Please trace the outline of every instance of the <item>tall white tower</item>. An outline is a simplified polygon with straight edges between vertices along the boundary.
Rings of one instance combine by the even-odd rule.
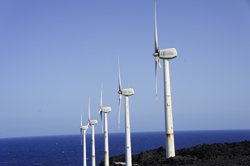
[[[158,63],[160,66],[159,59],[163,59],[164,80],[164,104],[165,124],[166,144],[166,158],[174,157],[175,155],[174,135],[173,128],[172,106],[171,96],[170,81],[169,63],[169,59],[173,59],[173,58],[177,57],[177,52],[175,48],[164,49],[162,50],[158,50],[158,39],[157,32],[156,13],[156,0],[155,3],[155,53],[153,54],[155,57],[155,71],[156,91],[156,98],[157,96],[157,77]]]

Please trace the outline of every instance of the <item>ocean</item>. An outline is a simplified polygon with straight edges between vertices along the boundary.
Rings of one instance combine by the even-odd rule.
[[[51,166],[79,166],[83,165],[83,154],[80,135],[55,136],[30,137],[16,138],[0,138],[0,166],[34,166],[38,165]],[[239,142],[247,140],[250,141],[250,130],[220,130],[216,131],[175,131],[174,135],[175,139],[175,146],[176,150],[187,147],[186,148],[202,144],[224,143]],[[143,132],[141,133],[131,133],[132,154],[137,154],[143,151],[159,148],[161,146],[165,147],[165,132]],[[109,133],[109,149],[110,157],[116,155],[125,154],[125,133]],[[95,134],[96,146],[96,164],[98,165],[104,158],[104,134]],[[87,134],[86,138],[87,140],[87,165],[91,166],[91,134]]]

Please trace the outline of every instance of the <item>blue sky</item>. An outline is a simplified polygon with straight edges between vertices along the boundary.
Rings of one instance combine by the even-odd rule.
[[[124,99],[122,100],[121,121],[121,129],[118,129],[118,53],[120,57],[122,88],[134,88],[135,94],[129,98],[130,106],[131,132],[164,131],[163,71],[159,68],[158,75],[158,102],[155,101],[154,50],[154,1],[137,0],[117,1],[87,1],[83,0],[67,1],[34,1],[30,0],[18,1],[10,1],[0,1],[0,138],[51,135],[79,134],[81,110],[83,114],[83,120],[87,121],[88,99],[91,98],[91,119],[97,119],[99,122],[95,128],[97,133],[101,133],[101,127],[98,111],[100,103],[101,84],[103,83],[103,106],[111,106],[112,112],[108,114],[109,132],[124,132]],[[216,0],[185,0],[175,1],[157,0],[157,14],[159,49],[175,47],[178,53],[178,57],[170,61],[170,69],[174,130],[209,130],[232,129],[250,129],[249,113],[250,83],[250,21],[250,2],[246,0]]]

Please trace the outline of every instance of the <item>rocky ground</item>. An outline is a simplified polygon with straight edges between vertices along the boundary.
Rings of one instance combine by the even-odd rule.
[[[164,147],[160,147],[160,148],[148,151],[144,151],[139,154],[132,156],[132,161],[134,166],[136,165],[143,166],[177,166],[181,165],[192,166],[244,166],[250,166],[250,141],[245,141],[238,143],[224,143],[226,144],[217,143],[209,145],[207,144],[199,145],[188,148],[181,149],[176,151],[176,156],[172,158],[165,159],[165,153],[166,151]],[[110,166],[119,166],[123,164],[115,164],[115,162],[125,162],[125,154],[118,156],[114,156],[110,158]],[[103,160],[99,166],[104,166]]]

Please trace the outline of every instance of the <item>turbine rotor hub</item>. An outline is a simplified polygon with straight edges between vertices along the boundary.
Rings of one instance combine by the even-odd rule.
[[[157,52],[158,53],[155,53],[152,55],[156,57],[159,56],[159,53]]]

